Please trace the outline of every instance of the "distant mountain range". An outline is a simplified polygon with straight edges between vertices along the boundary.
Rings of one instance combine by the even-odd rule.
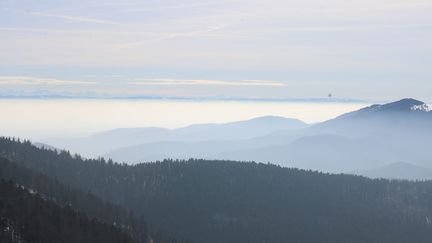
[[[370,171],[400,161],[409,161],[413,165],[432,169],[432,163],[429,151],[432,138],[432,113],[426,103],[413,99],[404,99],[393,103],[370,106],[318,124],[308,125],[298,120],[278,117],[263,117],[245,121],[223,124],[202,124],[171,130],[160,128],[144,128],[118,129],[96,134],[89,137],[74,139],[63,138],[45,140],[44,143],[60,148],[64,148],[91,157],[100,156],[130,163],[159,160],[166,158],[177,158],[181,159],[194,158],[242,160],[265,162],[269,162],[285,166],[332,172]]]
[[[121,128],[95,134],[89,137],[77,138],[56,138],[43,140],[43,143],[52,145],[58,148],[64,148],[81,154],[85,156],[94,157],[102,155],[116,149],[145,143],[178,142],[197,142],[219,140],[229,140],[248,139],[264,135],[281,130],[297,130],[309,126],[300,120],[271,116],[266,116],[244,121],[234,122],[222,124],[198,124],[176,129],[170,129],[153,127],[137,128]]]
[[[383,105],[375,105],[343,115],[334,119],[303,129],[294,133],[287,133],[283,136],[286,142],[274,145],[265,146],[258,149],[248,149],[219,154],[219,158],[232,159],[266,161],[296,167],[333,172],[347,172],[353,170],[366,170],[382,166],[399,161],[407,161],[425,167],[432,167],[432,163],[429,151],[432,137],[432,113],[426,109],[416,109],[420,107],[427,107],[424,103],[410,99]],[[282,138],[272,139],[273,135],[268,135],[265,140],[270,141],[280,140]]]
[[[108,99],[139,100],[173,100],[206,101],[256,101],[287,102],[302,102],[347,103],[362,103],[367,102],[363,99],[347,98],[340,98],[332,97],[331,99],[327,98],[256,98],[237,96],[175,96],[151,94],[142,94],[108,93],[102,92],[104,93],[90,91],[82,92],[58,91],[48,90],[26,91],[20,89],[14,90],[9,89],[5,90],[0,90],[0,99]]]

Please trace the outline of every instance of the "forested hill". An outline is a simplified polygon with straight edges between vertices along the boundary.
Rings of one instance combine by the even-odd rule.
[[[0,242],[7,243],[31,243],[35,242],[54,243],[74,243],[78,242],[83,243],[93,243],[97,242],[112,243],[130,243],[134,242],[128,235],[113,226],[89,219],[84,215],[75,211],[69,207],[61,207],[53,202],[45,200],[38,195],[26,189],[22,188],[11,181],[0,180]]]
[[[62,207],[68,207],[77,212],[85,214],[88,218],[96,220],[107,225],[116,226],[117,230],[125,234],[138,243],[146,243],[151,242],[151,237],[147,227],[141,216],[138,220],[131,212],[120,207],[103,201],[93,194],[88,192],[85,193],[82,191],[69,186],[65,186],[57,180],[23,167],[0,157],[0,179],[10,181],[31,191],[38,194],[44,199],[52,202]],[[66,222],[67,219],[60,219],[61,222]],[[164,242],[159,239],[155,242]]]
[[[0,216],[1,223],[0,230],[3,234],[0,242],[90,242],[94,243],[101,242],[167,243],[175,243],[180,242],[160,232],[155,232],[149,229],[142,215],[138,216],[130,211],[119,206],[100,199],[94,194],[64,183],[57,179],[22,166],[18,163],[11,162],[4,158],[0,158],[0,179],[14,185],[18,189],[24,189],[18,194],[1,192],[0,197],[1,203],[12,203],[14,207],[6,205]],[[37,219],[31,222],[26,221],[37,214]],[[33,194],[37,194],[37,198],[25,195],[29,192]],[[41,202],[42,206],[34,205],[35,202]],[[54,221],[61,226],[51,225]],[[19,195],[21,202],[14,197]],[[53,234],[52,230],[62,231]],[[68,227],[69,223],[75,224]],[[72,233],[74,237],[68,236]],[[72,219],[67,216],[72,215]],[[78,222],[74,222],[77,218]]]
[[[0,139],[0,156],[5,158],[19,165],[57,179],[62,183],[93,193],[103,199],[122,206],[145,218],[150,224],[182,238],[190,239],[194,242],[214,243],[218,242],[276,242],[381,242],[429,242],[432,237],[432,182],[419,182],[372,180],[357,176],[324,174],[316,172],[284,168],[274,165],[225,161],[211,161],[199,160],[177,161],[168,160],[161,162],[140,164],[134,166],[122,165],[102,160],[86,160],[68,153],[37,149],[28,142],[22,143],[8,139]]]

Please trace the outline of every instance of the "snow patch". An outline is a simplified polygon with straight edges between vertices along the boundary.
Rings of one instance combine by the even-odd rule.
[[[432,108],[426,104],[421,104],[423,105],[415,105],[411,107],[411,110],[414,111],[419,111],[428,112],[432,111]]]

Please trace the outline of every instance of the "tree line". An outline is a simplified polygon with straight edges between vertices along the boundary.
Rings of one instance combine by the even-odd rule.
[[[429,242],[432,237],[432,181],[415,182],[392,180],[373,180],[358,176],[339,174],[328,174],[259,163],[192,159],[188,160],[168,160],[134,165],[119,164],[106,159],[85,159],[64,151],[47,150],[37,148],[27,141],[22,142],[3,137],[0,141],[0,155],[11,163],[43,176],[54,178],[60,183],[84,192],[88,192],[101,200],[120,207],[134,215],[142,215],[150,228],[162,230],[179,239],[189,239],[195,242],[215,243],[220,242],[276,242],[383,242]],[[127,216],[122,222],[128,226]]]

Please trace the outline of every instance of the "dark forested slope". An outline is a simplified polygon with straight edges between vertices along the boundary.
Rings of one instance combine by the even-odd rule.
[[[110,230],[117,231],[126,237],[127,241],[141,243],[158,243],[179,242],[159,232],[150,231],[143,219],[143,216],[138,217],[129,210],[101,199],[94,194],[86,190],[86,192],[69,184],[65,184],[55,177],[51,177],[47,174],[43,174],[22,166],[18,163],[11,162],[4,158],[0,158],[0,179],[10,181],[28,190],[32,193],[37,193],[39,197],[49,202],[73,211],[78,215],[86,217],[93,222],[99,222],[110,226]],[[50,227],[49,220],[45,221],[42,219],[45,215],[41,215],[41,221],[38,222],[40,227]],[[99,234],[99,232],[91,232],[92,228],[86,228],[86,225],[81,225],[83,229],[89,231],[90,237],[94,234]],[[60,217],[59,223],[67,223],[67,218]],[[31,217],[25,209],[22,218]],[[19,234],[26,234],[29,229],[23,228]],[[120,242],[114,237],[112,242]],[[5,197],[4,200],[12,200],[12,198]],[[10,232],[9,236],[13,236],[13,232]],[[95,243],[104,241],[91,241]],[[29,200],[28,197],[22,200]],[[3,225],[5,228],[10,226]]]
[[[372,180],[361,177],[348,175],[333,175],[301,170],[284,168],[273,165],[224,161],[191,160],[185,161],[167,161],[130,166],[97,160],[84,160],[66,153],[38,149],[27,142],[21,143],[7,139],[0,139],[0,155],[20,165],[37,171],[51,177],[56,177],[60,182],[89,191],[104,199],[120,205],[144,216],[151,224],[175,235],[199,242],[378,242],[429,242],[432,237],[432,182],[417,182],[378,180]]]
[[[150,242],[151,238],[146,225],[141,217],[138,219],[130,212],[116,205],[103,201],[93,194],[89,192],[84,193],[83,191],[64,185],[58,180],[22,167],[3,158],[0,158],[0,179],[13,181],[16,184],[28,189],[35,193],[37,193],[43,198],[62,206],[66,206],[78,212],[84,213],[91,219],[96,219],[101,222],[109,225],[113,225],[123,232],[126,233],[137,242],[144,243]]]
[[[111,243],[125,243],[134,242],[128,235],[111,225],[104,224],[95,220],[91,220],[84,215],[75,211],[69,207],[61,207],[52,201],[46,200],[34,193],[17,185],[11,181],[0,180],[0,242],[9,243],[19,243],[23,242],[28,243],[38,242],[51,243],[74,243],[78,242],[83,243],[93,243],[98,242]]]

